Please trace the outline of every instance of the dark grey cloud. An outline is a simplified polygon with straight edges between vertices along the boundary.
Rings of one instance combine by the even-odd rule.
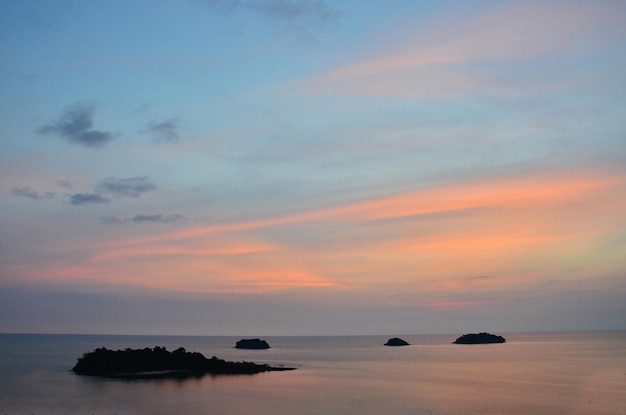
[[[167,215],[163,214],[141,214],[133,217],[133,222],[138,223],[150,222],[167,223],[173,223],[181,221],[185,218],[179,214],[171,214]]]
[[[11,194],[15,196],[27,198],[36,200],[51,199],[55,197],[55,193],[51,192],[40,193],[31,189],[30,187],[15,187],[11,189]]]
[[[283,20],[306,20],[310,19],[325,22],[335,21],[341,16],[341,12],[330,7],[321,0],[259,0],[253,1],[251,0],[246,2],[247,7],[256,12],[268,18]]]
[[[150,123],[144,132],[151,134],[154,138],[154,142],[163,142],[161,143],[170,142],[178,142],[179,138],[178,129],[181,122],[177,119],[171,119],[166,121],[158,122],[154,122]]]
[[[58,198],[71,205],[76,206],[85,206],[109,203],[115,199],[127,197],[137,198],[146,193],[157,189],[157,186],[146,176],[122,178],[108,178],[100,180],[93,188],[82,192],[58,194],[53,192],[47,192],[43,193],[35,191],[29,187],[13,187],[10,193],[14,196],[37,200]],[[178,220],[180,215],[160,215],[159,217],[147,215],[141,216],[140,214],[135,221],[155,221],[172,222]],[[73,189],[73,185],[67,181],[58,181],[57,185],[62,188],[68,190]],[[118,222],[110,218],[114,224]]]
[[[97,193],[78,193],[70,196],[69,199],[69,203],[75,206],[85,206],[95,204],[100,204],[109,203],[111,200],[101,194]]]
[[[36,130],[37,133],[47,135],[55,135],[60,137],[71,143],[82,145],[88,147],[93,147],[97,148],[102,147],[109,143],[115,136],[110,132],[93,129],[93,120],[96,108],[94,104],[90,103],[78,103],[66,108],[56,121],[40,127]]]
[[[96,186],[95,191],[100,194],[104,193],[119,197],[138,197],[147,192],[155,190],[157,187],[155,184],[151,183],[148,177],[144,176],[143,177],[121,178],[109,178],[101,180]]]
[[[122,218],[114,216],[108,216],[100,217],[99,219],[101,224],[122,224],[130,222],[135,223],[175,223],[183,221],[186,219],[183,215],[177,214],[138,214],[131,218]]]
[[[336,22],[342,15],[341,11],[328,6],[323,0],[199,0],[213,8],[229,11],[243,9],[251,11],[267,19],[287,21],[291,22],[296,21],[302,22],[306,21],[324,23]]]

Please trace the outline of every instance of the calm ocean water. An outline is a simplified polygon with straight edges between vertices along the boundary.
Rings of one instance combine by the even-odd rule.
[[[298,415],[302,414],[415,415],[489,415],[626,414],[626,331],[619,332],[504,334],[508,343],[488,345],[452,345],[456,335],[413,335],[399,336],[413,344],[406,347],[386,347],[381,345],[391,336],[264,337],[273,348],[267,350],[240,350],[232,348],[239,337],[35,335],[0,334],[0,414],[95,414],[164,414],[201,414]],[[171,350],[180,347],[229,360],[243,360],[298,367],[296,371],[267,373],[245,376],[220,376],[180,381],[171,380],[127,381],[75,376],[70,370],[79,356],[98,347],[117,348],[155,347],[164,346]]]

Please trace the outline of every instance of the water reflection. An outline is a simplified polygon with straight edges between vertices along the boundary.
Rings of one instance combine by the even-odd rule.
[[[116,414],[120,415],[151,414],[203,414],[220,415],[245,413],[255,415],[383,414],[396,415],[438,415],[471,413],[520,415],[524,414],[551,415],[555,413],[609,415],[620,414],[624,407],[623,384],[624,380],[623,363],[626,359],[626,335],[608,335],[601,339],[597,333],[592,336],[580,335],[507,335],[508,343],[497,345],[459,346],[450,344],[447,337],[438,342],[418,336],[405,337],[413,345],[401,348],[382,347],[385,338],[359,338],[311,339],[307,344],[299,339],[271,340],[277,346],[268,353],[241,352],[229,349],[225,358],[297,364],[298,370],[287,372],[269,372],[252,375],[208,375],[183,379],[124,380],[77,376],[69,371],[52,369],[73,363],[76,354],[62,352],[72,346],[57,345],[53,349],[61,352],[51,367],[44,363],[53,360],[49,354],[37,361],[37,353],[31,353],[28,373],[2,378],[3,388],[0,392],[0,407],[4,413],[65,414]],[[219,354],[210,339],[194,348],[209,354]]]

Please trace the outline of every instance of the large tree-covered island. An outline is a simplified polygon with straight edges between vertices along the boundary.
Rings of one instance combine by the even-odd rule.
[[[154,378],[181,378],[199,376],[207,374],[253,374],[271,371],[293,370],[295,368],[275,367],[264,364],[258,364],[251,362],[229,362],[214,356],[208,360],[203,354],[196,352],[187,352],[182,346],[170,353],[166,348],[157,346],[153,348],[114,350],[99,348],[92,352],[86,353],[78,360],[72,370],[75,374],[117,378],[149,379]]]

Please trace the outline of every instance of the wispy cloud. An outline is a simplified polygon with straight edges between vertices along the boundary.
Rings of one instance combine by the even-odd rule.
[[[180,214],[161,214],[139,214],[129,218],[122,218],[114,216],[110,216],[100,217],[99,219],[102,224],[122,224],[131,222],[132,223],[164,223],[169,224],[182,222],[186,220],[186,217]]]
[[[331,7],[321,0],[198,0],[211,8],[224,11],[247,10],[267,19],[291,22],[332,23],[338,21],[342,16],[342,12],[336,9]]]
[[[617,16],[623,14],[625,8],[616,2],[613,9],[608,3],[598,2],[593,3],[573,1],[564,4],[545,2],[513,2],[495,9],[491,12],[466,19],[448,19],[442,16],[436,23],[387,49],[362,60],[334,69],[304,81],[304,90],[310,93],[331,93],[437,99],[454,97],[487,88],[502,89],[504,75],[500,73],[496,76],[483,66],[498,61],[519,61],[591,46],[591,35],[621,24]]]
[[[341,12],[327,5],[324,1],[318,0],[251,0],[244,3],[244,6],[254,11],[267,18],[283,20],[315,20],[323,22],[334,22],[342,16]]]
[[[144,283],[183,290],[244,292],[262,290],[276,291],[296,287],[326,287],[374,290],[391,294],[404,288],[442,294],[435,298],[440,305],[466,307],[478,305],[461,294],[478,291],[495,292],[541,279],[567,268],[570,276],[578,272],[581,279],[588,261],[596,268],[600,260],[610,273],[621,248],[596,250],[594,242],[612,235],[615,215],[626,207],[624,177],[609,172],[568,170],[506,175],[497,178],[465,180],[438,187],[421,189],[323,209],[252,221],[189,228],[136,239],[125,239],[92,247],[99,270],[114,266],[119,273],[132,272],[118,267],[128,267],[139,274],[161,275],[159,282],[152,280]],[[108,222],[117,223],[164,219],[165,215],[138,215],[128,219],[112,218]],[[153,262],[136,259],[150,256],[158,263],[147,272],[143,264]],[[380,275],[385,275],[391,289],[380,285]],[[601,206],[590,202],[597,199],[606,201]],[[177,279],[181,272],[189,277],[184,281]],[[210,258],[195,253],[214,252]],[[577,261],[580,271],[571,269]]]
[[[147,176],[141,176],[143,177],[121,178],[107,178],[99,181],[94,189],[98,192],[101,193],[109,194],[116,197],[139,197],[143,194],[157,189],[157,186],[151,182]]]
[[[228,232],[236,232],[307,223],[347,221],[348,223],[382,221],[426,215],[445,214],[444,218],[449,218],[452,212],[463,212],[467,216],[475,210],[496,206],[504,208],[531,201],[548,205],[560,200],[566,208],[568,202],[582,197],[597,188],[602,189],[617,185],[623,185],[623,177],[608,174],[603,175],[596,172],[576,171],[568,171],[538,172],[521,176],[510,175],[488,180],[461,181],[457,184],[417,190],[324,209],[298,213],[246,222],[229,223],[189,229],[169,234],[118,242],[124,245],[140,244],[164,240],[186,239],[204,235]]]
[[[122,198],[126,197],[137,198],[148,192],[156,190],[157,186],[150,181],[148,177],[142,176],[143,177],[119,178],[108,178],[100,180],[96,185],[92,191],[73,194],[69,196],[69,203],[75,206],[85,206],[97,204],[102,204],[111,202],[112,198]]]
[[[37,200],[52,199],[57,195],[53,192],[49,192],[41,193],[34,190],[29,187],[15,187],[11,189],[11,194],[15,196],[27,198]]]
[[[155,142],[165,143],[169,143],[178,142],[180,138],[178,131],[181,122],[177,119],[171,119],[160,122],[151,122],[144,131],[146,133],[152,135]]]
[[[173,223],[182,221],[185,218],[179,214],[141,214],[133,217],[132,221],[136,223],[144,223],[148,222],[161,223]]]
[[[70,205],[77,206],[86,206],[110,203],[115,199],[126,198],[138,198],[147,193],[156,190],[157,186],[146,176],[138,176],[140,177],[120,178],[107,178],[99,180],[93,187],[75,192],[66,192],[74,189],[74,185],[66,181],[57,181],[58,187],[65,189],[66,193],[58,193],[50,191],[44,192],[39,192],[34,190],[30,187],[13,187],[10,193],[14,196],[36,200],[53,199],[59,199]],[[151,221],[172,222],[184,219],[176,215],[138,215],[137,217],[130,219],[136,222],[147,221]],[[115,219],[109,218],[109,222],[115,223]],[[105,222],[108,220],[101,220]]]
[[[69,196],[69,203],[75,206],[87,206],[96,204],[100,204],[109,203],[110,199],[100,194],[96,193],[78,193]]]
[[[49,124],[43,125],[36,130],[39,134],[50,135],[55,135],[71,143],[88,147],[99,148],[104,146],[114,139],[114,135],[110,132],[99,130],[93,128],[93,121],[96,109],[95,104],[89,103],[77,103],[66,108],[58,119]]]

